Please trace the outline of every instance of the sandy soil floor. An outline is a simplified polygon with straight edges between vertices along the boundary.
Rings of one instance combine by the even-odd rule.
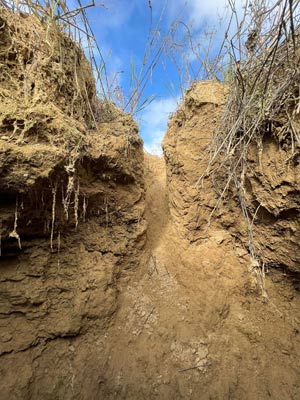
[[[134,270],[123,271],[118,282],[118,307],[106,330],[91,326],[87,332],[73,337],[58,337],[37,343],[28,350],[3,355],[0,370],[0,400],[57,400],[166,399],[223,400],[227,399],[246,400],[262,399],[287,400],[300,398],[300,335],[300,300],[297,281],[278,271],[268,271],[266,277],[267,301],[257,293],[255,276],[249,272],[250,261],[246,252],[234,242],[226,231],[206,231],[201,243],[193,246],[178,236],[169,216],[166,189],[164,160],[153,156],[146,156],[146,214],[148,225],[146,250],[140,266]]]
[[[300,399],[300,361],[299,357],[300,299],[296,284],[278,272],[268,272],[266,280],[266,288],[269,300],[265,301],[256,293],[256,277],[249,272],[250,261],[244,250],[236,245],[225,231],[207,231],[207,238],[199,245],[193,247],[178,237],[169,217],[165,185],[164,161],[154,156],[146,156],[146,165],[148,238],[147,260],[139,271],[134,272],[121,287],[119,309],[113,325],[99,344],[106,357],[102,396],[106,399],[247,399]]]

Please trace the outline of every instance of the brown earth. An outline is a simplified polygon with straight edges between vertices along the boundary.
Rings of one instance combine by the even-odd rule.
[[[136,124],[113,105],[97,101],[89,67],[80,50],[61,33],[49,31],[34,18],[1,12],[0,31],[0,63],[6,67],[0,71],[0,94],[3,104],[0,113],[0,201],[1,235],[0,283],[0,400],[24,400],[175,399],[215,400],[232,399],[300,399],[300,309],[299,282],[296,276],[280,269],[267,269],[264,281],[267,297],[262,297],[247,249],[241,214],[235,199],[222,205],[210,219],[218,194],[215,183],[206,178],[198,186],[199,174],[204,171],[208,160],[207,147],[225,101],[224,87],[210,82],[196,85],[187,95],[182,107],[172,119],[164,143],[166,161],[154,156],[144,155]],[[25,90],[36,72],[30,68],[37,62],[42,64],[31,91]],[[29,58],[30,43],[42,41]],[[11,78],[12,91],[8,90],[6,75]],[[80,59],[75,68],[70,55]],[[240,222],[241,238],[236,242]],[[64,46],[72,50],[64,53]]]
[[[104,331],[117,307],[118,288],[116,283],[123,270],[135,267],[138,263],[145,240],[143,159],[143,150],[136,123],[112,104],[98,101],[91,69],[81,50],[55,26],[45,26],[33,16],[13,14],[1,8],[0,37],[0,95],[1,99],[0,122],[0,225],[1,247],[0,292],[0,353],[3,361],[0,366],[1,382],[0,399],[61,398],[66,383],[64,371],[54,366],[60,357],[55,351],[39,370],[33,359],[48,348],[51,353],[52,343],[61,343],[56,347],[64,358],[68,342],[64,339],[86,334],[89,330]],[[68,365],[62,364],[68,376]],[[39,384],[45,379],[52,383]]]
[[[300,169],[298,152],[294,153],[287,132],[280,134],[280,116],[274,123],[274,133],[267,132],[262,135],[261,141],[250,145],[245,169],[242,180],[243,204],[248,213],[249,224],[247,224],[241,209],[241,199],[232,181],[227,190],[223,191],[232,172],[225,168],[217,169],[222,160],[222,153],[210,170],[215,173],[207,174],[211,153],[211,142],[215,131],[223,128],[220,123],[229,88],[218,82],[210,81],[196,83],[186,93],[182,104],[170,120],[168,129],[163,144],[167,167],[168,185],[168,192],[172,217],[182,235],[192,243],[204,239],[207,225],[226,228],[231,235],[245,246],[259,262],[271,267],[287,269],[293,273],[300,273],[300,254],[299,250],[300,220],[299,216],[300,204]],[[299,124],[296,120],[293,127],[299,132]]]
[[[170,211],[174,222],[183,237],[194,243],[206,237],[205,230],[210,222],[218,228],[219,210],[214,215],[214,219],[210,218],[218,198],[218,193],[212,180],[206,175],[200,182],[200,177],[205,174],[210,157],[209,150],[209,145],[219,121],[226,99],[226,89],[221,83],[213,82],[202,82],[195,85],[187,91],[183,102],[177,111],[170,119],[168,129],[163,141],[164,156],[166,160],[168,195],[170,206]]]
[[[293,281],[279,272],[271,271],[265,281],[270,301],[266,304],[257,293],[255,280],[248,270],[249,260],[247,253],[234,243],[226,231],[212,229],[201,243],[193,245],[181,238],[169,217],[165,183],[164,160],[146,155],[145,161],[147,235],[147,245],[138,270],[126,270],[118,280],[108,283],[111,293],[117,289],[118,295],[109,301],[100,289],[99,274],[105,275],[102,260],[96,258],[97,251],[82,254],[82,260],[75,268],[80,271],[81,281],[72,282],[75,288],[84,294],[91,289],[94,296],[84,299],[80,296],[77,300],[78,305],[94,312],[83,324],[86,330],[71,334],[55,334],[50,338],[43,337],[26,348],[18,348],[16,339],[5,337],[13,348],[1,357],[1,399],[233,399],[298,399],[300,394],[299,377],[300,361],[299,357],[300,299]],[[33,317],[28,314],[23,318],[11,315],[10,324],[16,319],[16,335],[22,337],[27,330]],[[59,310],[53,323],[53,330],[59,330],[59,323],[66,325],[68,315],[73,321],[72,306],[64,300],[67,314]],[[97,324],[97,319],[104,312],[108,316],[109,325]],[[66,285],[67,275],[60,275],[60,289],[64,285],[67,293],[72,290]],[[74,281],[71,266],[62,259],[63,268]],[[48,299],[53,299],[58,290],[48,293]],[[79,250],[71,249],[69,255]],[[93,282],[94,288],[86,287]],[[36,316],[37,321],[41,321],[41,316]]]
[[[246,252],[232,242],[230,235],[224,230],[212,229],[201,243],[194,245],[183,239],[169,217],[167,195],[165,188],[165,173],[164,160],[148,155],[145,160],[146,200],[146,216],[148,223],[146,257],[139,270],[135,272],[121,285],[118,311],[109,330],[99,344],[102,361],[101,398],[106,399],[279,399],[298,399],[300,394],[299,377],[300,360],[298,356],[300,319],[298,293],[292,282],[278,272],[272,271],[268,277],[266,285],[270,300],[267,304],[257,294],[255,278],[249,272],[250,261]]]

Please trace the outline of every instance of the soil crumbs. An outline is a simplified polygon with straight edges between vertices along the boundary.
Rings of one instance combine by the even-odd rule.
[[[139,268],[125,271],[121,276],[119,282],[118,308],[107,330],[91,329],[85,334],[48,340],[44,345],[35,346],[29,351],[16,353],[13,358],[2,356],[8,370],[15,371],[15,365],[22,365],[22,371],[14,377],[15,381],[2,381],[0,398],[7,400],[4,388],[16,387],[8,392],[10,399],[59,399],[102,400],[119,399],[193,399],[197,400],[252,399],[300,399],[300,343],[299,339],[300,319],[300,298],[297,288],[297,282],[279,272],[271,271],[266,276],[266,288],[269,298],[268,303],[258,296],[255,277],[249,272],[250,261],[246,252],[235,244],[225,230],[204,231],[201,244],[191,245],[179,237],[169,217],[164,160],[148,154],[145,158],[146,202],[146,215],[148,224],[146,252]]]
[[[202,243],[194,247],[179,238],[169,218],[166,188],[164,160],[148,154],[145,158],[146,203],[148,226],[148,245],[144,266],[127,277],[121,287],[119,302],[120,307],[112,325],[103,339],[99,340],[96,345],[101,350],[102,358],[106,360],[102,370],[101,393],[104,399],[300,399],[299,360],[300,299],[296,283],[279,272],[269,272],[266,279],[266,289],[270,300],[266,302],[257,293],[256,280],[249,270],[250,261],[246,252],[235,244],[226,231],[207,231]]]

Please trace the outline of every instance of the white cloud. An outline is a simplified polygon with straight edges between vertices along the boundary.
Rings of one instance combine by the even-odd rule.
[[[215,0],[211,1],[207,0],[189,0],[188,3],[190,18],[195,24],[200,23],[201,18],[208,17],[216,17],[217,19],[218,14],[224,10],[226,6],[227,2],[227,0]]]
[[[154,100],[139,116],[140,120],[140,133],[144,141],[145,145],[145,150],[152,154],[158,155],[162,155],[161,142],[166,131],[167,127],[167,123],[171,113],[175,112],[178,102],[178,98],[167,97]]]
[[[162,148],[161,146],[162,140],[165,134],[165,130],[160,131],[158,130],[156,131],[154,131],[151,136],[150,141],[144,145],[145,151],[149,153],[154,155],[161,156],[162,154]]]
[[[173,112],[176,107],[178,99],[176,98],[169,97],[167,98],[163,98],[157,99],[150,103],[148,107],[143,111],[141,119],[146,121],[148,125],[148,120],[152,120],[151,121],[152,126],[159,126],[165,122],[168,115]]]
[[[103,40],[107,39],[109,33],[123,26],[125,30],[126,24],[131,18],[136,6],[136,1],[112,0],[108,0],[103,2],[106,7],[97,7],[93,9],[93,14],[90,19],[94,25],[97,23],[97,34]]]
[[[229,1],[227,0],[169,0],[168,13],[171,20],[177,19],[184,20],[196,31],[202,28],[205,23],[208,23],[208,25],[219,23],[220,21],[225,15],[228,10],[229,13]],[[242,6],[245,0],[235,0],[235,5],[238,15],[241,15]]]

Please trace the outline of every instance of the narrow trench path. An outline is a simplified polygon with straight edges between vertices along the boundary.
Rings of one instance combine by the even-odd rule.
[[[280,364],[286,362],[286,357],[276,351],[278,346],[286,348],[291,344],[292,327],[278,317],[277,311],[270,306],[263,306],[261,300],[251,291],[252,279],[247,270],[246,259],[234,245],[225,231],[211,232],[209,239],[194,247],[178,236],[169,218],[164,160],[153,156],[146,156],[145,161],[147,195],[146,200],[146,217],[148,222],[146,258],[139,269],[121,283],[119,301],[120,307],[102,344],[106,362],[103,368],[105,380],[103,387],[103,398],[108,399],[261,399],[269,398],[276,399],[294,398],[283,383],[297,380],[296,366]],[[269,331],[273,324],[277,332]],[[269,364],[273,365],[272,370],[265,367]],[[299,360],[294,361],[299,367]]]

